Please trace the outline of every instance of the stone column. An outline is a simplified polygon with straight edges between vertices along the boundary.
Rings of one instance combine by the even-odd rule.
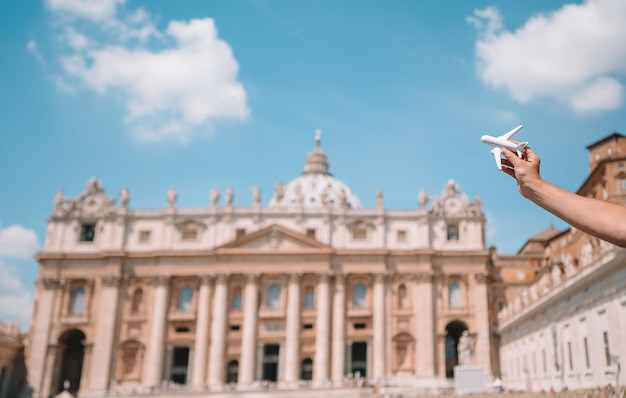
[[[198,309],[195,340],[193,356],[193,360],[191,380],[191,385],[195,387],[200,388],[205,386],[207,356],[208,336],[208,329],[210,312],[209,310],[211,290],[210,283],[212,279],[208,276],[202,276],[200,279],[200,285],[198,301]]]
[[[60,281],[56,279],[47,279],[39,279],[37,283],[38,297],[38,302],[37,311],[31,327],[32,333],[32,341],[29,353],[29,365],[28,380],[33,389],[33,396],[37,397],[39,395],[48,397],[49,393],[53,369],[46,369],[45,363],[53,363],[58,350],[49,350],[48,343],[50,336],[50,330],[53,318],[52,316],[55,305],[55,301],[59,300],[62,293]]]
[[[224,361],[225,337],[227,318],[227,306],[228,276],[220,273],[217,277],[215,289],[215,294],[212,313],[213,317],[211,332],[211,340],[209,354],[209,368],[208,383],[209,387],[218,389],[223,386],[225,381],[224,376]]]
[[[255,362],[256,346],[257,324],[258,300],[258,274],[249,274],[247,281],[244,296],[244,314],[242,336],[240,370],[238,383],[241,385],[249,385],[254,381],[255,373]]]
[[[376,274],[375,277],[373,293],[373,330],[374,334],[373,339],[373,378],[380,380],[385,378],[385,285],[385,274]]]
[[[333,384],[338,385],[342,384],[345,371],[345,331],[346,327],[345,322],[345,283],[343,275],[339,274],[335,276],[335,284],[333,300],[332,329],[332,378]]]
[[[414,307],[416,311],[415,327],[417,340],[417,353],[416,357],[417,361],[416,366],[417,374],[424,377],[433,377],[435,373],[434,352],[435,348],[433,296],[432,275],[428,273],[421,273],[416,275],[416,294],[414,294]]]
[[[151,387],[160,385],[163,374],[164,343],[165,329],[169,291],[169,277],[165,277],[159,276],[154,281],[155,286],[154,293],[155,296],[152,317],[150,337],[145,359],[143,375],[143,384]]]
[[[330,308],[329,285],[329,274],[321,274],[319,278],[317,298],[316,340],[315,347],[315,355],[313,379],[315,383],[320,384],[326,383],[329,379],[329,375],[330,325]]]
[[[298,371],[300,369],[299,362],[299,350],[300,324],[301,323],[300,316],[301,307],[300,302],[300,274],[295,273],[290,275],[287,298],[286,340],[285,349],[285,376],[284,380],[286,384],[295,384],[299,378]]]
[[[485,273],[477,273],[474,275],[475,283],[475,304],[477,332],[476,345],[475,349],[476,355],[476,364],[485,366],[488,377],[492,374],[491,364],[490,341],[490,331],[488,315],[487,276]]]
[[[96,335],[94,341],[92,363],[91,369],[98,369],[98,371],[92,373],[91,382],[91,388],[92,392],[103,392],[107,391],[111,380],[112,358],[114,348],[114,339],[117,328],[119,287],[120,279],[118,276],[109,276],[101,278],[100,310],[98,310]]]

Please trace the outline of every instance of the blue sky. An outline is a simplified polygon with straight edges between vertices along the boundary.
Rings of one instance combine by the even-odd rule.
[[[325,1],[243,0],[221,1],[44,0],[0,4],[0,135],[0,317],[28,326],[37,267],[32,254],[41,249],[55,194],[61,189],[68,198],[80,195],[88,178],[96,176],[113,198],[126,186],[131,192],[131,208],[164,208],[169,187],[177,189],[179,207],[206,206],[210,189],[234,187],[236,205],[249,206],[252,186],[260,186],[266,204],[276,182],[287,182],[299,175],[318,128],[334,175],[352,188],[365,207],[374,207],[376,190],[383,190],[386,209],[416,209],[419,190],[438,197],[449,179],[454,179],[471,199],[480,194],[487,217],[487,244],[506,254],[515,253],[528,238],[553,223],[561,229],[567,226],[519,196],[513,180],[496,169],[488,148],[478,141],[482,134],[499,135],[522,123],[526,127],[515,137],[529,142],[542,158],[542,176],[568,190],[576,191],[588,173],[587,145],[616,131],[626,133],[626,113],[624,108],[626,4],[623,0],[494,2],[486,1]]]

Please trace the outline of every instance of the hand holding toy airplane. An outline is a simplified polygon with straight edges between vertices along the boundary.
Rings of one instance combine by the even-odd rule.
[[[503,148],[516,152],[519,157],[521,158],[524,152],[528,142],[517,143],[510,141],[510,138],[522,129],[524,125],[521,125],[503,135],[496,137],[488,135],[482,135],[480,141],[494,148],[490,151],[494,156],[498,169],[502,170],[501,153]]]

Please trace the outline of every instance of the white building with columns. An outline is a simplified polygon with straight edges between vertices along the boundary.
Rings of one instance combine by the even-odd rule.
[[[376,208],[364,208],[349,187],[329,174],[329,166],[318,135],[314,150],[308,154],[303,173],[285,185],[276,184],[272,198],[264,206],[260,189],[253,189],[251,206],[233,207],[233,189],[210,192],[208,206],[197,208],[178,208],[174,189],[167,193],[167,207],[154,210],[130,209],[130,194],[125,188],[116,199],[107,195],[98,179],[89,180],[82,195],[69,199],[58,193],[49,222],[44,250],[36,255],[41,268],[36,285],[35,305],[27,347],[28,380],[38,398],[61,392],[65,382],[70,392],[81,395],[146,393],[162,387],[164,381],[187,390],[255,389],[262,383],[284,388],[343,386],[350,377],[367,378],[370,382],[434,387],[447,386],[458,359],[457,344],[466,329],[474,342],[470,365],[483,365],[488,375],[492,374],[492,348],[488,302],[488,266],[490,255],[484,243],[485,219],[479,197],[472,202],[451,179],[439,197],[430,198],[422,190],[416,208],[408,210],[385,210],[381,191],[376,194]]]

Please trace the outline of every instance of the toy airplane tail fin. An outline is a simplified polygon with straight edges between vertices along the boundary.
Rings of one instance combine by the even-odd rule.
[[[528,142],[523,142],[519,144],[518,144],[516,148],[516,149],[518,156],[519,158],[520,156],[520,159],[525,151],[525,149],[528,144]]]

